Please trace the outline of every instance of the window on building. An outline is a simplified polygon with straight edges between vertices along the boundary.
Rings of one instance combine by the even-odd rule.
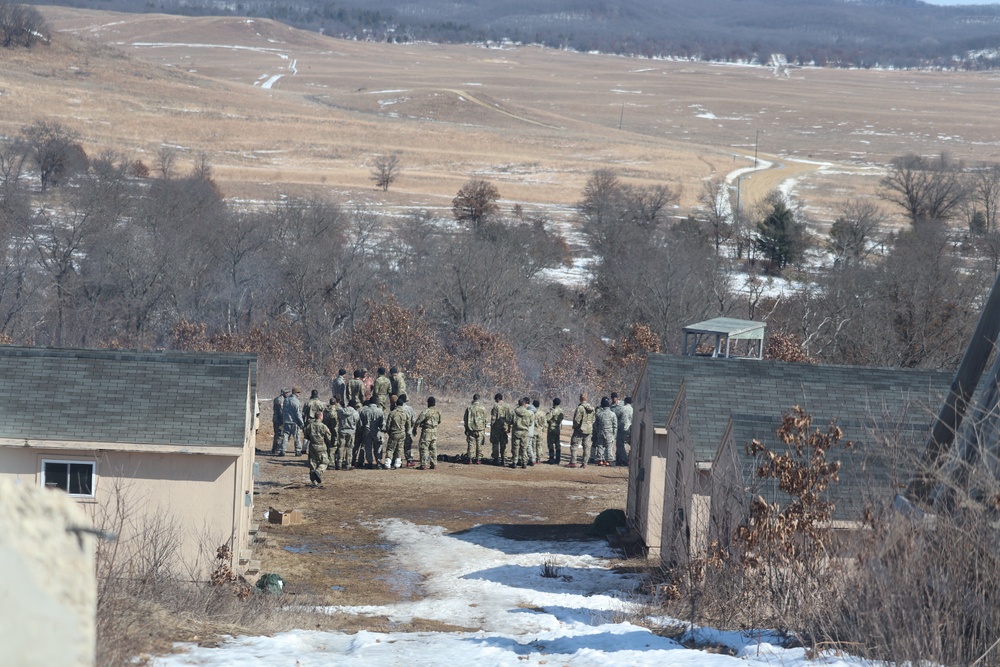
[[[66,492],[71,496],[94,497],[96,462],[43,460],[41,482],[43,487],[60,489]]]

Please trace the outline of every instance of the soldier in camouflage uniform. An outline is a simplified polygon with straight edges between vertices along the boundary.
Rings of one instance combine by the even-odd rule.
[[[335,462],[337,444],[339,439],[338,432],[338,420],[337,416],[339,408],[341,404],[338,398],[335,396],[330,399],[327,407],[324,413],[323,422],[331,432],[331,437],[327,446],[327,450],[329,466],[333,466]]]
[[[531,403],[535,409],[535,422],[533,442],[534,455],[533,460],[539,463],[542,459],[543,443],[546,438],[548,421],[546,413],[541,408],[540,400],[536,399]]]
[[[325,407],[324,403],[320,398],[319,400],[318,390],[312,389],[310,399],[306,402],[304,410],[304,421],[307,426],[309,422],[315,419],[315,415],[323,411]]]
[[[427,398],[427,408],[420,413],[414,423],[412,434],[416,435],[417,429],[420,428],[419,450],[420,464],[418,469],[423,470],[436,468],[437,451],[436,444],[437,427],[441,422],[441,413],[436,407],[436,398],[432,396]]]
[[[406,408],[406,396],[397,397],[395,409],[390,413],[386,423],[387,443],[386,458],[384,464],[386,469],[393,468],[400,468],[402,464],[401,460],[407,436],[412,428],[413,420]]]
[[[274,398],[272,403],[273,409],[272,415],[273,437],[271,455],[278,455],[282,439],[283,425],[283,405],[285,398],[289,392],[288,388],[282,388],[278,396]]]
[[[463,419],[467,445],[466,464],[481,464],[485,442],[484,435],[487,423],[488,415],[485,407],[480,400],[480,396],[477,392],[472,398],[472,403],[466,408]]]
[[[580,468],[585,468],[588,460],[595,417],[595,408],[587,402],[587,394],[581,394],[579,403],[573,414],[573,432],[571,437],[569,463],[567,467],[575,468],[575,458],[576,448],[579,444],[582,448]]]
[[[285,399],[283,405],[283,419],[282,438],[278,456],[285,456],[289,438],[293,438],[294,454],[298,457],[302,452],[302,435],[301,430],[304,425],[302,414],[302,406],[299,397],[301,392],[296,386]]]
[[[626,445],[630,445],[633,411],[632,401],[631,397],[625,397],[618,423],[618,430],[616,436],[616,451],[615,458],[617,466],[628,466],[629,463]]]
[[[494,398],[495,402],[490,414],[490,440],[492,447],[492,465],[504,465],[509,432],[513,413],[509,405],[504,402],[502,394],[497,393]]]
[[[352,458],[354,451],[355,437],[359,416],[358,412],[351,404],[338,408],[338,434],[337,453],[335,459],[335,468],[342,470],[352,470]]]
[[[390,368],[391,394],[398,397],[406,394],[407,388],[404,374],[394,366]]]
[[[386,371],[384,367],[377,368],[377,376],[373,382],[372,393],[377,405],[385,413],[389,410],[390,396],[392,392],[392,383],[386,375]]]
[[[523,398],[518,400],[517,406],[513,412],[511,428],[511,459],[510,468],[520,467],[525,468],[528,460],[527,447],[531,446],[531,431],[534,425],[535,414],[528,408],[530,404],[527,399]]]
[[[611,408],[611,403],[608,397],[602,397],[601,406],[596,412],[593,433],[594,448],[596,452],[595,458],[599,466],[610,466],[617,435],[618,420]]]
[[[321,473],[327,469],[329,465],[328,448],[333,437],[330,430],[323,421],[323,412],[319,411],[313,415],[313,419],[305,426],[305,436],[309,443],[308,465],[310,470],[310,479],[314,485],[322,483]]]
[[[340,405],[346,404],[346,398],[347,378],[346,380],[347,369],[341,368],[338,372],[337,378],[331,383],[331,392],[332,396],[338,399]]]
[[[362,439],[364,466],[369,469],[377,466],[381,461],[383,456],[381,434],[385,425],[385,414],[376,402],[374,395],[359,412],[359,428],[358,437]]]
[[[561,399],[557,397],[553,399],[552,406],[547,415],[547,440],[550,464],[561,464],[561,430],[564,413],[561,407]]]
[[[353,372],[353,378],[347,384],[347,390],[346,405],[353,405],[358,406],[362,405],[364,401],[365,387],[363,381],[363,373],[359,368]]]
[[[404,444],[404,458],[407,467],[415,467],[418,463],[414,460],[413,451],[413,446],[414,438],[412,433],[408,431],[406,434]],[[417,419],[417,414],[415,410],[409,403],[407,395],[404,393],[398,397],[404,399],[401,404],[403,409],[408,413],[412,424]]]

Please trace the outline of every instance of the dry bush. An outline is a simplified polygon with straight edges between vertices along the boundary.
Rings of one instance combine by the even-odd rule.
[[[367,315],[363,321],[354,326],[345,339],[346,357],[353,359],[362,367],[397,366],[407,371],[409,376],[415,379],[420,378],[429,386],[439,384],[447,372],[447,360],[443,348],[431,329],[422,307],[411,310],[404,307],[385,287],[381,286],[376,297],[366,300]]]
[[[202,563],[183,563],[179,556],[180,523],[167,513],[139,515],[133,508],[144,505],[129,486],[119,481],[113,486],[109,502],[96,511],[95,525],[108,539],[99,540],[96,552],[97,588],[97,665],[101,667],[146,664],[146,655],[168,651],[176,641],[194,641],[240,630],[249,631],[267,626],[275,610],[274,602],[265,595],[254,595],[248,582],[229,568],[230,551],[227,543],[216,550],[209,583],[197,580]],[[211,555],[211,547],[206,545],[205,556]]]
[[[775,360],[787,362],[808,363],[817,363],[817,360],[806,353],[799,338],[795,334],[788,332],[775,332],[768,334],[768,339],[763,351],[764,358],[768,360]]]
[[[598,385],[599,374],[592,355],[579,345],[570,344],[562,347],[559,357],[553,365],[544,364],[540,381],[543,394],[547,396],[574,396],[583,392],[592,392]]]
[[[475,390],[490,393],[496,390],[508,390],[526,385],[524,376],[519,367],[517,355],[509,341],[501,335],[490,331],[478,324],[468,324],[459,329],[446,345],[446,351],[449,356],[450,375],[447,389],[461,391]]]
[[[610,344],[604,366],[605,390],[631,393],[636,384],[643,365],[649,354],[661,353],[662,349],[660,337],[646,324],[633,323],[619,341],[614,341]]]

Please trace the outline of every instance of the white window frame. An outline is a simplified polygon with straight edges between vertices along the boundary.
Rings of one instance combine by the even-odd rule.
[[[57,488],[67,493],[67,495],[73,498],[92,499],[95,497],[98,477],[96,467],[97,463],[93,460],[79,459],[70,459],[42,458],[40,468],[40,480],[42,488]],[[70,493],[68,488],[63,490],[61,487],[47,487],[45,473],[46,469],[46,465],[51,463],[58,464],[66,464],[67,466],[78,465],[83,465],[91,467],[91,494],[78,494]]]

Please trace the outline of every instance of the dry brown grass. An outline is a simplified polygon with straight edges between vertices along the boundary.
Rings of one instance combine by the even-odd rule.
[[[744,202],[751,203],[788,178],[798,178],[798,191],[820,221],[832,219],[830,209],[844,194],[871,191],[874,178],[870,167],[907,152],[934,153],[944,150],[971,161],[994,158],[993,112],[1000,101],[995,74],[792,69],[787,77],[767,69],[658,61],[570,53],[527,47],[505,50],[425,44],[391,45],[335,40],[263,20],[118,14],[52,7],[43,10],[57,36],[53,47],[6,54],[0,128],[8,133],[44,112],[81,131],[90,150],[113,145],[150,162],[161,142],[183,146],[189,156],[206,150],[227,195],[258,199],[316,189],[385,207],[444,206],[467,178],[475,174],[495,180],[506,203],[550,208],[574,204],[591,170],[610,166],[637,183],[665,183],[682,190],[682,208],[695,205],[703,179],[751,164],[757,130],[760,134],[760,157],[776,163],[776,168],[743,180]],[[399,150],[404,172],[389,194],[378,193],[368,178],[372,154]],[[834,163],[838,175],[798,160]],[[269,91],[253,85],[283,74]]]

